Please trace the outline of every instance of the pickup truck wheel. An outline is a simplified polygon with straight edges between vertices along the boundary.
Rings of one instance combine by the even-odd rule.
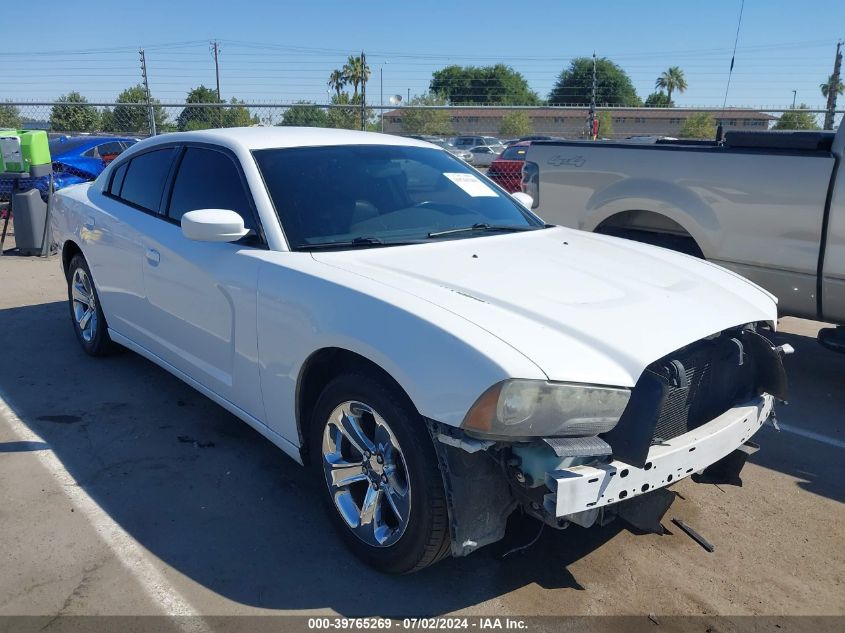
[[[449,551],[448,515],[442,480],[431,438],[423,420],[396,389],[367,374],[350,374],[337,377],[326,386],[316,404],[311,429],[312,466],[325,491],[323,495],[330,518],[347,544],[360,559],[381,571],[392,573],[407,573],[421,569],[445,557]]]
[[[68,298],[71,319],[77,339],[85,352],[92,356],[104,355],[112,351],[114,345],[108,334],[106,321],[100,305],[99,299],[88,264],[82,255],[77,254],[71,261],[68,271]]]

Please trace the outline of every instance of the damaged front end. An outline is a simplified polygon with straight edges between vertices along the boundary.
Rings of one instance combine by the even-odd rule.
[[[673,352],[647,366],[612,425],[607,425],[608,412],[619,405],[617,396],[600,393],[598,414],[590,418],[579,405],[575,425],[560,425],[565,432],[551,437],[504,437],[494,422],[491,433],[478,432],[476,421],[459,429],[429,421],[447,492],[451,522],[452,554],[459,557],[503,537],[508,516],[517,507],[551,526],[562,530],[572,522],[585,528],[620,517],[641,531],[663,533],[659,522],[675,497],[666,487],[693,474],[698,482],[741,485],[740,471],[757,446],[748,440],[773,413],[774,399],[785,400],[787,385],[781,356],[792,349],[776,347],[760,333],[761,326],[747,325],[718,333]],[[495,416],[488,394],[479,399],[486,415]],[[591,435],[566,433],[566,429],[591,429],[598,431]]]

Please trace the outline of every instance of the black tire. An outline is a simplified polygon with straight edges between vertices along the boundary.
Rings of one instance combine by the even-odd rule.
[[[83,350],[90,356],[102,356],[113,352],[116,347],[108,335],[108,326],[101,307],[99,299],[87,261],[80,253],[72,258],[68,269],[67,280],[69,311],[74,332]],[[90,284],[89,298],[93,303],[93,313],[89,319],[91,327],[83,331],[77,318],[77,311],[83,308],[84,304],[74,300],[74,284],[78,277],[78,270]]]
[[[327,384],[317,401],[310,427],[310,445],[311,467],[321,489],[321,496],[331,521],[346,544],[362,561],[383,572],[398,574],[418,571],[446,557],[450,550],[448,512],[443,483],[431,437],[423,420],[402,392],[379,377],[365,372],[340,375]],[[376,546],[364,542],[343,519],[333,499],[323,467],[323,437],[331,415],[339,405],[351,401],[365,403],[387,423],[398,443],[407,472],[410,495],[410,508],[409,517],[401,535],[392,545]]]

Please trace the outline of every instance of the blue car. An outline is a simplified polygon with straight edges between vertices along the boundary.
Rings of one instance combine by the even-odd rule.
[[[49,145],[53,168],[55,190],[71,185],[95,179],[113,159],[139,140],[131,137],[99,136],[89,136],[62,136],[51,139]],[[24,191],[35,187],[39,190],[46,201],[49,177],[18,180],[18,191]],[[0,202],[9,200],[12,189],[12,179],[0,177]]]

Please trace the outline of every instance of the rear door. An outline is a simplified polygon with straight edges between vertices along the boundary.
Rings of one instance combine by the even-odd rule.
[[[144,276],[154,342],[153,351],[165,361],[258,420],[264,420],[257,362],[256,297],[259,260],[254,256],[265,249],[251,196],[236,158],[223,148],[205,145],[190,145],[183,148],[172,177],[170,190],[163,205],[164,219],[159,230],[147,236]],[[185,212],[206,208],[230,209],[239,213],[253,233],[237,243],[192,242],[183,236],[180,223]]]
[[[81,232],[83,236],[85,254],[93,275],[109,326],[112,330],[136,343],[145,347],[149,345],[149,328],[143,269],[146,235],[154,231],[162,222],[159,216],[160,204],[176,153],[175,147],[155,147],[115,166],[102,193],[90,188],[89,193],[100,213],[88,213],[82,220]]]

